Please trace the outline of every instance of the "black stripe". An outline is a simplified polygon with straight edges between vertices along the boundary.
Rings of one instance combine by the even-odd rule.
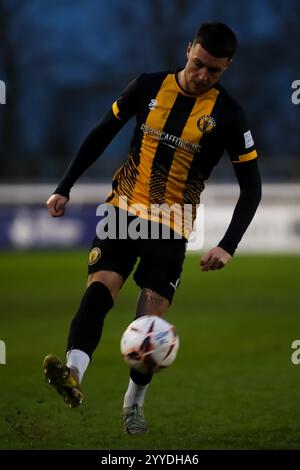
[[[142,102],[140,107],[140,111],[137,116],[137,124],[134,131],[134,135],[131,143],[131,147],[130,152],[133,156],[136,164],[138,166],[140,159],[140,152],[143,139],[144,135],[143,131],[140,129],[141,125],[146,123],[150,110],[149,105],[151,100],[156,98],[157,94],[158,94],[165,79],[168,74],[168,72],[161,73],[147,74],[143,81],[143,93]]]
[[[214,156],[214,150],[213,145],[206,146],[205,143],[203,146],[206,137],[204,133],[199,140],[198,145],[200,145],[200,151],[194,154],[192,161],[191,161],[184,189],[183,190],[183,204],[191,204],[195,205],[200,203],[200,195],[204,188],[204,180],[208,178],[206,174],[207,170],[207,164],[211,166],[211,161]]]
[[[131,199],[139,172],[139,167],[141,156],[141,150],[144,134],[142,130],[140,129],[142,124],[146,123],[150,110],[149,105],[151,100],[156,98],[157,95],[160,90],[163,83],[169,72],[163,72],[159,73],[147,74],[143,76],[140,111],[137,115],[137,124],[135,128],[133,137],[131,142],[130,155],[133,161],[131,166],[135,167],[135,171],[131,173],[130,180],[131,196],[128,196],[128,203],[131,204]],[[118,178],[117,187],[121,182]]]
[[[162,204],[164,201],[168,176],[172,163],[176,149],[175,144],[172,148],[161,141],[158,145],[152,165],[150,180],[149,203],[152,204]],[[163,132],[180,138],[190,114],[195,104],[196,98],[187,97],[179,93],[163,128]],[[171,140],[170,143],[172,145]]]
[[[219,135],[218,124],[217,125],[212,131],[203,134],[200,138],[198,143],[200,146],[200,151],[194,154],[189,170],[184,190],[183,191],[183,203],[195,205],[199,204],[200,200],[200,196],[205,187],[204,182],[209,176],[213,168],[217,163],[221,157],[224,151],[222,144],[222,135]],[[220,104],[220,96],[219,94],[210,114],[214,119],[216,116],[216,111]],[[193,209],[193,214],[195,214],[196,208]],[[216,119],[217,123],[218,123],[218,119]]]

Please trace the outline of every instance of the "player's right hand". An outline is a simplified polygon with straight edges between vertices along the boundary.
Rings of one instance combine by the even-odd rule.
[[[64,215],[65,211],[66,204],[67,204],[69,200],[67,197],[57,194],[52,194],[46,203],[48,207],[48,211],[50,216],[55,217],[60,217]]]

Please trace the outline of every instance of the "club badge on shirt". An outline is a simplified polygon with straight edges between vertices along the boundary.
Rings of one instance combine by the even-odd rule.
[[[203,133],[207,133],[212,131],[216,125],[216,121],[215,120],[212,116],[208,115],[203,115],[205,116],[202,116],[198,119],[197,124],[198,129]]]

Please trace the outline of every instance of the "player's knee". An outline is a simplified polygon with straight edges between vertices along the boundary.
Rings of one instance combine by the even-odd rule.
[[[136,311],[136,318],[146,315],[155,315],[163,317],[167,311],[170,305],[170,303],[168,299],[162,296],[155,291],[148,288],[143,288],[141,291]]]
[[[109,271],[98,271],[94,273],[93,273],[88,276],[88,286],[92,285],[93,283],[98,282],[104,285],[109,291],[114,301],[116,299],[117,295],[123,284],[123,279],[121,275],[115,272]]]

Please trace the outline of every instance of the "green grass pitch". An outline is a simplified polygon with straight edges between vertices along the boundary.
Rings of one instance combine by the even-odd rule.
[[[300,256],[237,256],[226,269],[215,272],[202,273],[198,267],[198,255],[187,257],[180,287],[167,317],[170,322],[175,324],[180,337],[181,345],[176,362],[167,370],[155,376],[146,400],[145,412],[151,432],[144,436],[127,436],[122,432],[120,416],[122,401],[128,379],[128,370],[121,357],[119,347],[121,333],[132,320],[138,291],[130,278],[106,321],[103,338],[83,382],[85,401],[81,408],[73,410],[67,409],[58,395],[44,381],[42,374],[42,361],[44,356],[51,352],[63,357],[68,326],[85,288],[86,252],[52,252],[20,253],[1,253],[0,289],[1,300],[0,339],[6,342],[8,364],[0,366],[1,399],[0,404],[0,449],[300,449],[300,367],[291,363],[291,344],[294,339],[300,339],[300,319],[299,315],[300,295],[299,280]]]

